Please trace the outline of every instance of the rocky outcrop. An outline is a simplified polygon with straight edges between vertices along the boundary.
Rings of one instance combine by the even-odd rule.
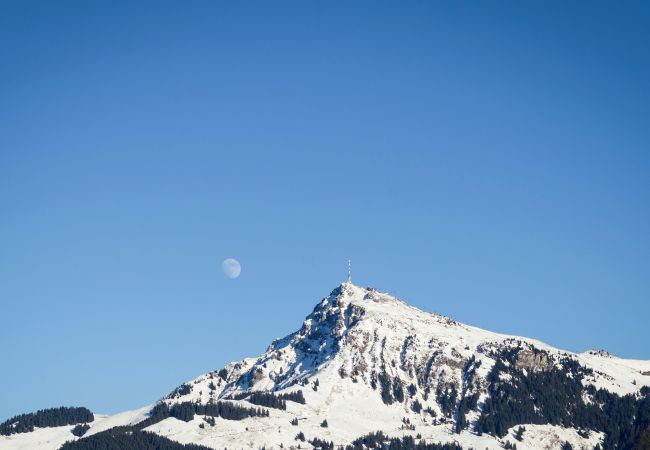
[[[515,367],[519,369],[524,369],[536,372],[550,370],[554,364],[547,353],[542,351],[524,349],[518,352],[515,361]]]

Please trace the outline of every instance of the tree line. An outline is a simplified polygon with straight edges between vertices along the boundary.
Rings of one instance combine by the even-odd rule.
[[[156,405],[151,411],[148,418],[136,425],[137,429],[142,429],[161,421],[169,417],[173,417],[187,422],[192,420],[195,415],[202,415],[214,417],[219,417],[229,420],[242,420],[249,417],[269,417],[269,411],[262,408],[253,408],[243,407],[233,403],[220,401],[204,404],[188,402],[177,403],[170,406],[163,402]]]
[[[18,415],[0,424],[0,435],[8,435],[33,431],[35,427],[41,428],[62,426],[90,422],[94,421],[94,416],[92,412],[86,408],[82,407],[57,407],[59,408],[44,409],[31,413]]]
[[[138,431],[131,430],[127,432],[123,427],[118,427],[75,441],[70,441],[62,445],[59,450],[169,450],[211,450],[207,447],[194,444],[181,444],[150,432]]]
[[[360,437],[353,441],[350,445],[346,446],[346,450],[463,450],[460,445],[453,443],[428,443],[421,439],[416,438],[412,436],[406,436],[399,438],[391,438],[380,431]]]
[[[291,401],[302,404],[307,403],[301,390],[288,393],[278,394],[268,391],[260,391],[246,392],[238,394],[233,397],[234,400],[240,400],[244,399],[253,404],[266,407],[284,410],[286,410],[286,401]]]

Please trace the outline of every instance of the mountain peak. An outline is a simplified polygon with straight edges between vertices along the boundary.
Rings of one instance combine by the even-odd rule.
[[[536,340],[499,334],[462,324],[444,316],[420,310],[391,295],[370,287],[358,287],[348,279],[335,288],[315,306],[298,331],[274,341],[262,355],[233,363],[220,370],[194,380],[184,394],[166,401],[203,403],[243,399],[262,391],[281,397],[302,390],[307,403],[295,417],[327,418],[331,428],[336,425],[337,438],[346,440],[389,424],[414,424],[441,435],[482,417],[479,404],[488,401],[490,387],[495,381],[493,371],[499,369],[504,379],[521,373],[543,373],[561,369],[582,385],[591,385],[621,394],[638,392],[642,385],[644,365],[621,365],[621,361],[578,355],[556,349]],[[471,433],[465,435],[478,448],[489,446],[490,441],[473,439]],[[347,427],[345,417],[364,416],[362,422],[353,418],[354,428]],[[472,405],[466,420],[460,412],[466,403]],[[311,429],[313,435],[321,430]]]
[[[525,424],[529,444],[521,448],[556,448],[559,442],[570,441],[575,448],[592,448],[603,441],[603,433],[597,429],[584,433],[585,424],[571,421],[583,414],[589,404],[604,399],[613,403],[627,394],[636,399],[650,393],[650,361],[621,360],[599,350],[577,354],[557,349],[534,339],[498,334],[460,323],[444,316],[420,310],[391,295],[370,287],[358,287],[348,278],[318,302],[297,331],[272,342],[262,355],[237,361],[185,383],[157,403],[155,407],[115,416],[92,426],[88,433],[92,434],[114,426],[141,423],[144,429],[187,443],[200,442],[215,448],[245,448],[278,447],[293,443],[297,433],[339,443],[348,443],[367,433],[383,430],[402,436],[419,433],[443,441],[460,440],[466,448],[503,448],[505,436],[514,435],[515,425]],[[547,396],[548,386],[557,384],[559,379],[572,389]],[[506,404],[507,409],[499,413],[501,391],[517,397],[515,402]],[[539,414],[558,414],[557,400],[571,410],[564,416],[543,416]],[[270,411],[251,412],[250,405],[269,407]],[[519,416],[509,413],[512,405],[517,406]],[[541,402],[530,407],[531,395]],[[570,423],[570,428],[558,427],[556,423]],[[223,418],[215,426],[214,413]],[[542,390],[528,392],[531,386]],[[194,418],[194,414],[213,416]]]
[[[361,306],[365,303],[391,303],[409,306],[404,302],[400,300],[396,297],[389,294],[380,292],[375,287],[362,287],[354,284],[350,281],[345,281],[335,288],[324,301],[331,301],[338,302],[342,304],[354,303]]]

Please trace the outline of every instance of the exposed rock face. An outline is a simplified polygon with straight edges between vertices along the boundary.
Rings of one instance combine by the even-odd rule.
[[[601,349],[593,349],[586,352],[591,355],[603,357],[607,357],[607,358],[611,357],[611,354],[605,350]]]
[[[553,363],[546,352],[542,352],[534,350],[525,349],[518,352],[515,363],[515,368],[529,370],[534,372],[550,370],[553,366]]]

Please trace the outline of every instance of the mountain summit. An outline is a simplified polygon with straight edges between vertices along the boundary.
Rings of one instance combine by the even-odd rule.
[[[259,357],[243,359],[185,383],[151,406],[113,416],[96,416],[78,437],[70,434],[76,423],[54,427],[38,427],[24,433],[14,431],[24,424],[15,418],[0,426],[0,449],[39,448],[56,449],[69,440],[64,449],[79,450],[98,448],[105,443],[128,439],[165,437],[165,445],[196,444],[209,448],[330,448],[337,446],[356,448],[382,448],[392,442],[392,448],[458,449],[509,448],[530,449],[553,448],[650,448],[650,432],[650,361],[622,360],[599,350],[578,354],[560,350],[533,339],[499,334],[468,326],[444,316],[421,311],[396,298],[372,288],[361,288],[347,281],[336,288],[315,306],[298,331],[275,341]],[[136,448],[176,448],[161,446]]]

